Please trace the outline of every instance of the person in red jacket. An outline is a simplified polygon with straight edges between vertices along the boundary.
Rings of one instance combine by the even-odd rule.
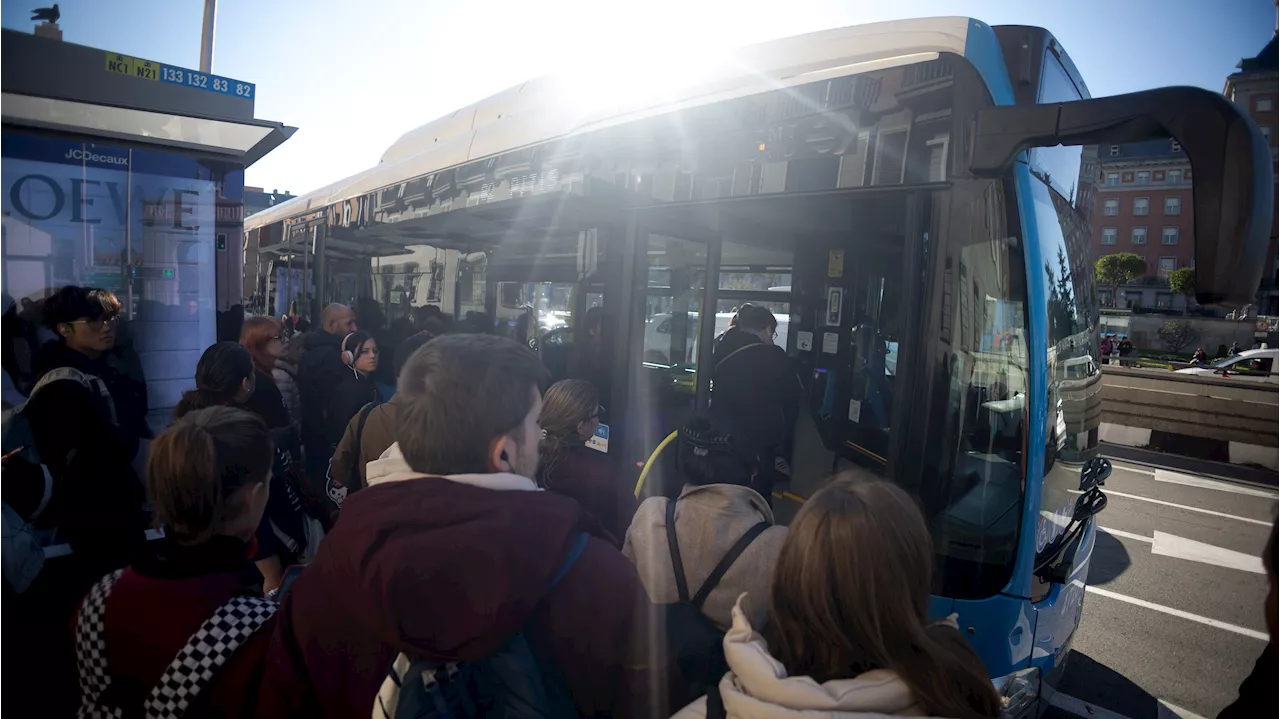
[[[491,335],[459,334],[435,338],[412,355],[400,374],[397,440],[369,470],[369,487],[346,498],[340,517],[312,563],[283,596],[256,715],[326,717],[380,716],[397,701],[380,697],[401,685],[387,673],[405,657],[411,662],[473,662],[492,655],[521,631],[541,668],[562,683],[580,716],[652,716],[650,702],[665,703],[674,684],[662,684],[649,665],[672,666],[649,657],[649,604],[634,569],[575,501],[535,486],[542,402],[538,389],[546,374],[535,353],[509,339]],[[561,575],[565,557],[577,548],[576,561]]]
[[[245,410],[213,406],[187,414],[152,442],[147,465],[148,489],[165,536],[129,567],[110,573],[94,586],[81,604],[73,624],[81,689],[81,716],[142,716],[147,709],[167,708],[189,718],[246,716],[253,709],[276,606],[245,582],[253,552],[253,538],[266,506],[274,451],[263,420]]]

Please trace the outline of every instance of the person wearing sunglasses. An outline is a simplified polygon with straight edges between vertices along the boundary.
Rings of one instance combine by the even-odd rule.
[[[553,384],[544,395],[542,412],[539,419],[543,434],[539,447],[540,460],[536,480],[543,489],[575,499],[586,512],[595,518],[610,535],[619,549],[637,508],[637,502],[626,483],[616,476],[606,454],[587,446],[600,424],[605,409],[599,405],[599,393],[591,382],[579,379],[568,379]]]

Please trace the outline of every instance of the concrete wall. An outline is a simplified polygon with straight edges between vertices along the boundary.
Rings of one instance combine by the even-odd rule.
[[[1191,354],[1197,346],[1202,346],[1210,357],[1214,356],[1220,344],[1230,347],[1233,341],[1247,349],[1254,344],[1255,322],[1251,319],[1239,321],[1216,318],[1129,314],[1122,316],[1128,318],[1128,330],[1119,330],[1127,333],[1135,346],[1141,349],[1164,350],[1164,345],[1160,340],[1158,332],[1167,323],[1172,321],[1189,323],[1200,335],[1199,341],[1181,352]],[[1109,330],[1116,326],[1115,321],[1119,316],[1107,315]]]
[[[1220,461],[1253,464],[1276,468],[1280,442],[1280,387],[1266,383],[1248,383],[1223,379],[1108,366],[1103,368],[1102,440],[1132,446],[1152,446],[1171,452]]]

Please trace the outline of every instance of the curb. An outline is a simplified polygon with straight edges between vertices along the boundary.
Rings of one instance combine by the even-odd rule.
[[[1099,441],[1115,446],[1130,448],[1147,452],[1157,457],[1170,455],[1203,462],[1213,463],[1223,468],[1232,467],[1264,473],[1268,470],[1274,472],[1280,470],[1280,449],[1224,440],[1209,439],[1187,435],[1119,425],[1103,422],[1099,429]]]

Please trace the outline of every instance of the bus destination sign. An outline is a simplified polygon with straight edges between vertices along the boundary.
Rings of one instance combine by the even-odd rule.
[[[249,99],[253,99],[255,90],[254,84],[204,73],[114,53],[105,53],[105,67],[107,71],[153,81],[182,85],[202,90]]]

